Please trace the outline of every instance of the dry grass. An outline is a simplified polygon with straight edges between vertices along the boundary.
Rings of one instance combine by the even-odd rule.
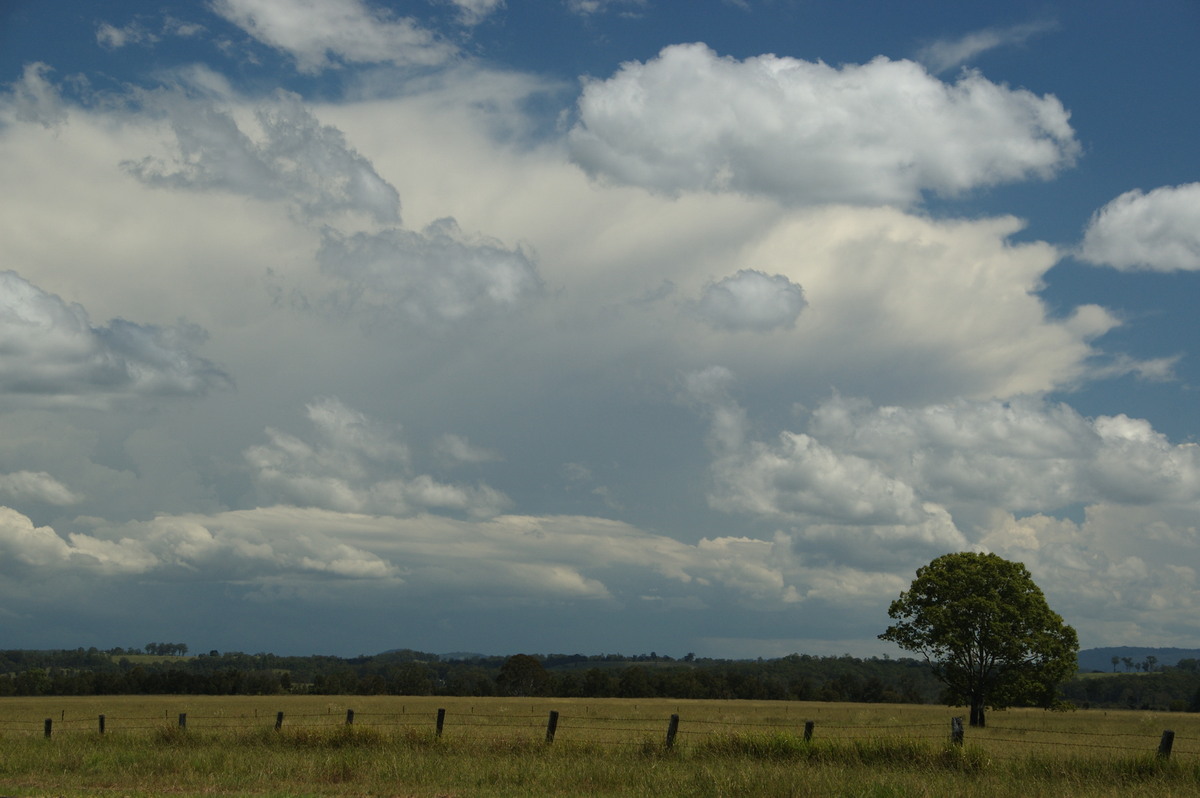
[[[1200,796],[1200,716],[1135,712],[1048,713],[1024,710],[992,714],[989,729],[969,730],[962,750],[946,743],[953,709],[947,707],[726,701],[411,698],[407,697],[197,697],[0,698],[0,793],[18,795],[442,796],[596,795],[601,796],[933,796]],[[1153,755],[1163,729],[1176,731],[1175,755],[1167,761]],[[682,717],[675,749],[667,751],[663,744],[670,714]],[[555,744],[545,744],[546,719],[551,709],[560,713]],[[433,733],[438,707],[448,709],[443,737]],[[802,739],[805,720],[816,723],[812,742]],[[54,719],[54,737],[42,737],[43,720]],[[97,715],[106,714],[107,735],[97,734]],[[282,731],[273,730],[277,711],[286,713]],[[346,709],[355,709],[355,725],[345,726]],[[179,713],[188,713],[187,729],[178,728]]]

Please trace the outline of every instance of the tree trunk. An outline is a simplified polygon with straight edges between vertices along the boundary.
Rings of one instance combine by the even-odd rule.
[[[977,698],[972,698],[970,709],[970,717],[969,724],[973,727],[985,727],[985,708],[982,700]]]

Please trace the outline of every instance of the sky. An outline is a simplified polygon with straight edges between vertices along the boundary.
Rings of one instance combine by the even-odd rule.
[[[1200,104],[1196,100],[1200,6],[1192,0],[979,3],[800,0],[108,0],[0,0],[0,648],[118,647],[170,640],[201,650],[353,655],[399,648],[445,653],[648,653],[726,657],[901,653],[876,638],[918,568],[946,552],[985,551],[1023,562],[1084,646],[1200,646],[1200,313]]]

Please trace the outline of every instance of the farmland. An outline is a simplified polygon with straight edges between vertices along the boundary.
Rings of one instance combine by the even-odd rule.
[[[5,795],[490,796],[566,795],[639,796],[1037,796],[1200,795],[1200,715],[1096,710],[1061,713],[1019,709],[993,713],[988,729],[967,729],[963,747],[949,745],[950,717],[961,712],[948,707],[794,702],[323,696],[9,698],[0,700],[0,789]],[[1167,728],[1176,733],[1169,759],[1155,753]],[[679,716],[678,733],[670,750],[664,744],[672,715]],[[550,712],[558,713],[553,744],[546,741]],[[436,733],[438,709],[444,709],[442,735]],[[812,722],[812,741],[803,740],[806,720]],[[99,734],[99,715],[105,715],[105,734]]]

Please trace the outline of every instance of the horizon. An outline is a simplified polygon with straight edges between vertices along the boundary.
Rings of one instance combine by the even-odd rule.
[[[924,564],[949,551],[987,551],[1022,563],[1084,646],[1200,647],[1200,417],[1199,413],[1200,179],[1193,63],[1200,5],[1171,0],[1135,12],[1069,0],[986,7],[732,0],[261,0],[13,1],[0,9],[0,638],[16,649],[174,637],[211,641],[207,649],[354,652],[400,637],[415,649],[689,651],[710,659],[902,655],[880,640],[889,606]]]

